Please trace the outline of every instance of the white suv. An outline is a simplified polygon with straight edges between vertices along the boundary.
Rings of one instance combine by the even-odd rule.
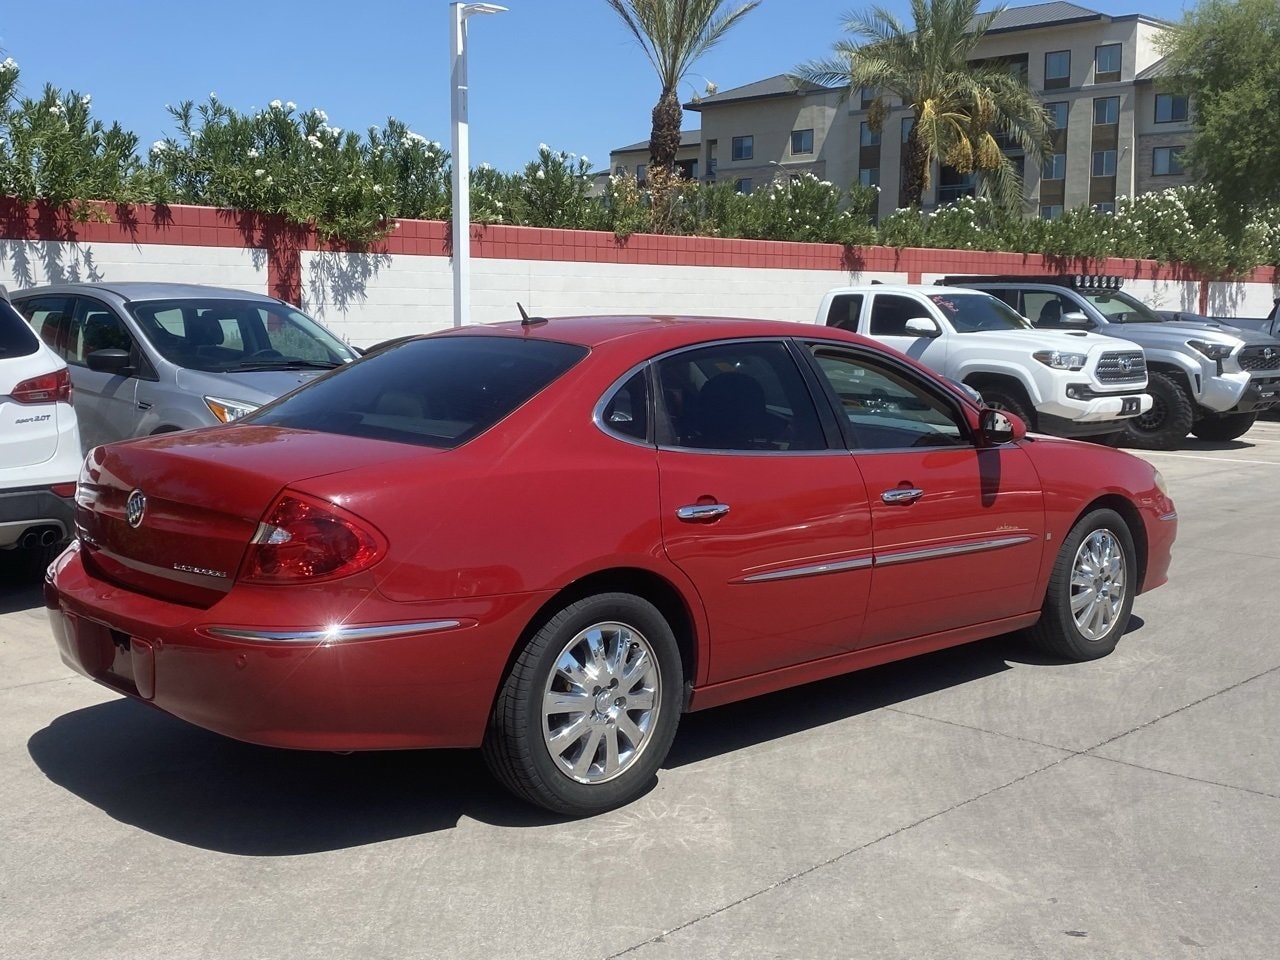
[[[46,564],[74,533],[72,514],[76,484],[82,460],[77,419],[71,405],[71,382],[67,366],[35,333],[9,302],[0,285],[0,550],[20,550],[35,563]]]

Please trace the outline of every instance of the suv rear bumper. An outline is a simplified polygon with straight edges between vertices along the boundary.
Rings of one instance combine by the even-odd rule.
[[[0,490],[0,548],[40,545],[22,543],[24,536],[30,532],[34,533],[38,541],[43,533],[56,527],[58,534],[55,543],[70,539],[74,532],[73,508],[75,499],[61,497],[47,487],[32,487],[7,490]]]

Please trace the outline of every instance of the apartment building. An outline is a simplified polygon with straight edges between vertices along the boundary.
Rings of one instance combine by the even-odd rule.
[[[1082,204],[1113,210],[1117,198],[1187,183],[1180,156],[1190,136],[1188,101],[1161,88],[1164,66],[1156,41],[1170,24],[1142,14],[1111,16],[1060,0],[1005,9],[974,51],[980,61],[1001,63],[1018,72],[1042,98],[1055,123],[1051,149],[1040,168],[1026,169],[1016,148],[1005,151],[1023,168],[1028,213],[1051,218]],[[903,203],[904,147],[912,122],[909,110],[897,105],[878,131],[871,129],[867,113],[876,91],[860,90],[845,98],[842,91],[812,86],[796,87],[786,76],[779,76],[723,91],[684,106],[702,117],[700,130],[687,131],[679,154],[687,175],[707,181],[730,179],[744,192],[775,179],[805,171],[844,186],[857,182],[881,188],[878,216],[886,216]],[[974,178],[944,167],[934,170],[925,208],[974,193]],[[633,172],[649,160],[646,141],[611,153],[611,168]]]

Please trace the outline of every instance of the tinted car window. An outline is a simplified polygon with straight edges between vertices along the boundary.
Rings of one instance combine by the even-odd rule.
[[[10,304],[0,301],[0,356],[7,357],[32,355],[39,349],[39,342],[32,330],[24,319]]]
[[[578,362],[587,352],[585,347],[551,341],[487,336],[455,336],[412,340],[361,360],[260,409],[239,421],[446,448],[459,446],[500,420]]]
[[[637,440],[648,440],[649,406],[648,378],[644,369],[632,376],[609,397],[601,413],[601,419],[607,430]]]
[[[820,368],[835,394],[851,429],[857,449],[887,449],[928,446],[960,446],[969,444],[967,432],[954,405],[908,374],[867,356],[840,348],[814,344],[811,349]]]
[[[1162,322],[1162,318],[1144,304],[1125,293],[1113,291],[1109,292],[1081,290],[1079,294],[1090,303],[1112,323],[1151,323]]]
[[[768,341],[729,343],[679,352],[657,361],[665,421],[662,442],[677,447],[725,450],[812,450],[825,448],[825,440],[814,403],[797,365],[782,342]]]
[[[335,366],[354,357],[355,353],[304,314],[284,304],[265,304],[259,301],[213,298],[137,302],[129,307],[144,334],[160,354],[174,364],[192,369],[214,372],[280,368],[290,366]]]

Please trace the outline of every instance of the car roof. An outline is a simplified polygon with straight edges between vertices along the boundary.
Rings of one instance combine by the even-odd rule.
[[[758,337],[818,337],[867,344],[872,342],[857,335],[808,322],[724,317],[660,315],[600,315],[539,318],[529,325],[514,321],[472,325],[430,334],[434,336],[477,335],[532,338],[572,343],[591,348],[618,343],[643,341],[646,347],[660,350],[715,340]]]
[[[209,285],[186,283],[139,281],[121,281],[117,282],[91,282],[51,284],[27,288],[11,295],[15,300],[38,295],[71,294],[112,294],[126,301],[138,301],[180,299],[245,299],[264,302],[281,303],[278,299],[255,292]]]
[[[938,293],[972,294],[976,292],[981,292],[968,287],[933,285],[935,284],[882,284],[876,283],[834,288],[827,292],[831,294],[856,293],[896,294],[909,293],[930,295]]]

